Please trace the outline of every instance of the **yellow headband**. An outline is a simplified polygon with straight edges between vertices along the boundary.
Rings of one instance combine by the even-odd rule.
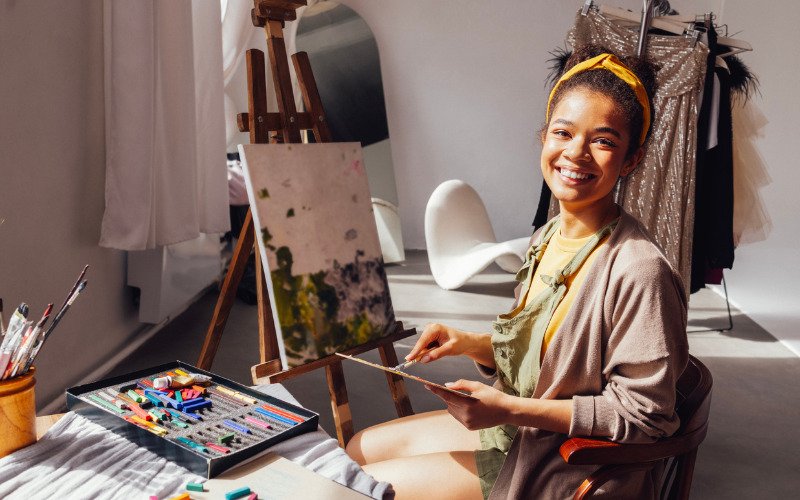
[[[605,53],[577,64],[561,76],[551,92],[548,101],[546,119],[548,122],[550,118],[550,108],[551,102],[560,84],[577,74],[586,71],[600,69],[605,69],[610,71],[619,78],[631,87],[643,109],[643,121],[642,130],[639,142],[640,147],[644,142],[650,127],[650,107],[647,93],[642,83],[636,75],[615,56],[607,53]]]

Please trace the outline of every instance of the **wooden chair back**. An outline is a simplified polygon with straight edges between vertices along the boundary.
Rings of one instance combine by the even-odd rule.
[[[575,494],[574,499],[586,499],[608,481],[616,477],[622,477],[634,471],[650,470],[663,460],[667,461],[663,478],[660,498],[669,500],[688,499],[694,468],[697,450],[707,433],[713,379],[708,369],[696,357],[690,356],[687,366],[676,385],[676,410],[681,422],[680,428],[673,436],[648,444],[622,444],[600,439],[572,438],[563,443],[559,451],[566,463],[578,465],[601,465],[598,469],[581,484]]]

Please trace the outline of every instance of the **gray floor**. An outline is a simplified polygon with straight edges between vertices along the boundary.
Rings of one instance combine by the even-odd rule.
[[[698,329],[723,327],[728,323],[724,300],[711,291],[704,290],[691,297],[689,320],[690,351],[708,366],[714,377],[713,397],[709,434],[699,450],[691,497],[701,499],[746,498],[751,499],[796,498],[800,489],[800,456],[795,452],[800,440],[800,359],[748,317],[733,309],[734,330],[727,332],[691,332]],[[437,321],[471,331],[486,331],[496,314],[508,309],[514,285],[509,275],[492,266],[458,291],[444,291],[437,287],[430,274],[425,252],[408,252],[405,264],[386,267],[397,318],[408,327],[422,328],[426,323]],[[178,359],[195,363],[216,301],[216,293],[210,292],[114,370],[115,375]],[[250,384],[250,366],[258,361],[257,322],[256,309],[237,300],[227,326],[212,371],[246,384]],[[345,368],[355,430],[394,418],[395,414],[383,375],[369,368],[352,363]],[[324,371],[318,370],[284,383],[303,405],[319,413],[322,427],[332,434],[333,426]],[[471,362],[460,359],[447,359],[415,369],[427,378],[439,382],[475,377]],[[407,382],[413,409],[418,412],[443,408],[441,402],[417,383]],[[399,358],[407,353],[415,337],[395,344]],[[378,362],[376,352],[363,356]]]

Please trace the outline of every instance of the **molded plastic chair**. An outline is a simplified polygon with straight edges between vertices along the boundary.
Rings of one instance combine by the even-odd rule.
[[[437,284],[442,288],[448,290],[455,289],[461,286],[468,280],[494,262],[507,272],[516,273],[522,265],[529,244],[530,236],[499,243],[497,241],[483,202],[477,192],[465,182],[458,180],[449,180],[436,187],[427,204],[425,216],[425,233],[427,250],[432,274]]]
[[[379,240],[382,251],[383,259],[385,264],[403,261],[405,260],[404,247],[402,237],[400,219],[397,206],[385,200],[373,197],[371,200],[374,213]]]
[[[560,454],[566,463],[578,465],[601,465],[598,469],[581,484],[575,494],[574,499],[587,498],[609,480],[617,476],[623,477],[631,471],[649,470],[661,460],[668,459],[660,499],[688,499],[697,451],[707,432],[711,397],[712,377],[708,369],[696,358],[690,355],[687,367],[677,382],[676,410],[680,418],[681,426],[673,436],[648,444],[621,444],[599,439],[571,438],[560,446]]]

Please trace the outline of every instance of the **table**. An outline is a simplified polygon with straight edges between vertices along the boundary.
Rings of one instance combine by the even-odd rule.
[[[46,415],[36,417],[36,437],[38,441],[42,436],[55,424],[66,414],[64,413],[60,413],[56,414]]]
[[[25,500],[59,498],[91,499],[146,498],[150,495],[168,498],[184,492],[186,482],[206,482],[213,496],[204,498],[217,498],[217,493],[226,487],[224,481],[227,473],[211,480],[207,480],[113,433],[73,412],[64,414],[44,415],[36,418],[38,442],[0,459],[0,498]],[[303,491],[313,491],[316,498],[346,498],[355,495],[353,490],[378,500],[392,493],[389,483],[376,481],[355,464],[325,431],[319,429],[284,441],[269,449],[273,456],[260,457],[249,464],[262,460],[263,474],[256,471],[252,487],[258,488],[256,481],[271,475],[277,478],[292,473],[300,487],[319,488],[327,494],[322,495],[313,490],[293,490],[290,494],[271,489],[269,498],[295,498]],[[300,404],[280,383],[254,387],[259,391],[294,404]],[[241,474],[254,472],[242,466],[227,472]]]

